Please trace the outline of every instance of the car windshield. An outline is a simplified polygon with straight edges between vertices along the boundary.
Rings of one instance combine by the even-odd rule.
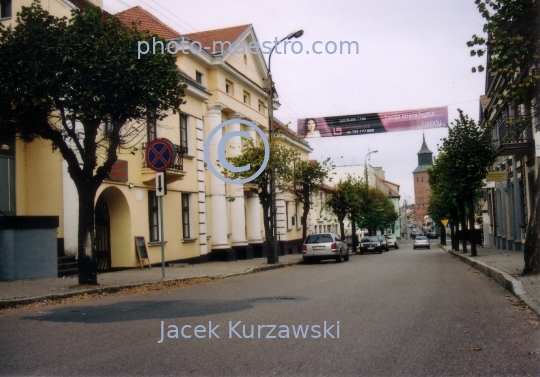
[[[379,241],[378,238],[373,236],[374,237],[365,237],[360,241],[364,243],[369,242],[377,242]]]
[[[394,235],[386,235],[384,236],[388,239],[391,239],[395,237]]]
[[[427,237],[423,236],[420,236],[416,237],[416,240],[427,240]]]
[[[332,236],[329,234],[312,234],[314,235],[309,235],[306,239],[305,244],[328,243],[334,242],[333,241]]]

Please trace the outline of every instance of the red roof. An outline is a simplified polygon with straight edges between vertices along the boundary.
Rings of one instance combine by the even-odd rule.
[[[193,41],[197,41],[202,44],[203,48],[208,47],[208,48],[204,50],[212,54],[214,48],[214,42],[227,42],[234,43],[252,24],[247,24],[243,25],[226,28],[205,31],[193,33],[185,35],[185,37]],[[215,53],[217,54],[221,53],[222,45],[217,44],[215,47],[220,50],[216,50]],[[224,46],[227,48],[227,45]]]
[[[162,22],[157,18],[139,6],[135,6],[124,11],[116,14],[116,16],[125,26],[132,27],[135,22],[137,30],[147,31],[152,35],[156,35],[164,39],[173,39],[181,37],[180,33],[171,28]]]

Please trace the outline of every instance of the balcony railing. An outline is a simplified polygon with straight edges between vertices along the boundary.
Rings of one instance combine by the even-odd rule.
[[[167,169],[168,171],[179,172],[183,172],[183,158],[188,152],[188,148],[186,147],[174,144],[174,145],[176,152],[176,156],[174,161],[172,165]],[[142,147],[143,153],[143,168],[147,168],[148,167],[146,163],[146,161],[144,157],[146,148],[147,147],[147,143],[143,143]]]
[[[531,117],[520,116],[518,117],[508,117],[504,116],[496,125],[497,137],[497,144],[499,155],[503,156],[522,155],[528,154],[534,152],[534,139],[532,127]]]

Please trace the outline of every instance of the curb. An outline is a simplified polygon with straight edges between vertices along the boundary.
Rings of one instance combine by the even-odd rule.
[[[126,288],[132,288],[147,285],[152,285],[170,282],[185,282],[202,278],[208,278],[214,280],[230,277],[271,270],[300,264],[300,260],[296,262],[289,262],[251,268],[246,271],[222,275],[211,277],[207,275],[203,275],[185,278],[180,278],[150,281],[126,284],[107,286],[100,288],[92,288],[63,293],[58,293],[25,298],[4,300],[0,300],[0,309],[6,309],[22,305],[26,305],[38,302],[55,301],[67,298],[79,296],[83,296],[87,294],[105,293],[114,293]]]
[[[507,290],[522,301],[532,310],[537,314],[540,315],[540,306],[533,302],[529,297],[527,293],[524,289],[521,281],[498,269],[483,262],[472,259],[468,256],[458,253],[451,249],[440,244],[437,244],[444,250],[486,275],[501,285]]]

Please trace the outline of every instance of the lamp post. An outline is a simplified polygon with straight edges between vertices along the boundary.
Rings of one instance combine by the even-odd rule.
[[[368,153],[365,157],[365,176],[366,186],[368,186],[368,177],[367,162],[367,158],[370,154],[379,152],[377,151],[379,150],[375,150]]]
[[[277,237],[277,222],[276,217],[277,211],[276,206],[275,171],[274,167],[271,167],[270,172],[270,193],[271,197],[270,208],[270,224],[272,232],[272,250],[268,250],[267,261],[268,264],[274,264],[278,262]],[[298,30],[291,33],[281,40],[274,44],[269,56],[267,75],[267,79],[269,87],[268,90],[268,114],[269,124],[268,128],[269,132],[269,138],[270,146],[272,146],[274,138],[273,116],[274,92],[275,91],[271,73],[271,56],[277,46],[285,40],[289,40],[293,38],[299,38],[304,34],[303,30]]]

